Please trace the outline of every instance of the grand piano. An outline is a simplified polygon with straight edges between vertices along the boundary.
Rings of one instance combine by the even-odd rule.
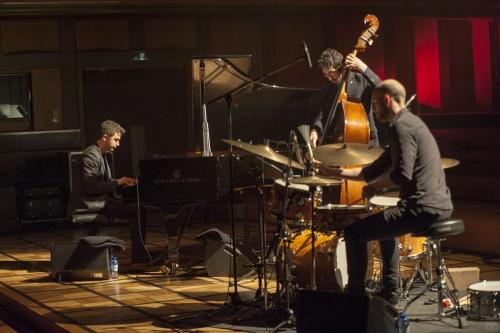
[[[228,138],[229,132],[228,125],[229,119],[228,100],[230,100],[232,131],[233,138],[252,143],[267,143],[273,148],[284,153],[290,130],[295,129],[299,124],[310,123],[310,112],[317,90],[282,86],[266,83],[261,80],[254,81],[249,77],[250,63],[250,55],[235,56],[196,57],[192,59],[192,109],[195,126],[195,142],[204,141],[201,122],[207,120],[212,151],[228,151],[229,146],[221,141]],[[213,157],[166,157],[158,156],[140,160],[139,167],[140,194],[143,200],[149,202],[191,202],[197,200],[217,199],[229,192],[229,172],[228,153]],[[240,154],[234,165],[233,182],[235,187],[255,185],[255,174],[260,165],[259,158],[235,152]],[[273,179],[279,176],[280,165],[267,167],[266,176]],[[206,119],[203,119],[202,104],[206,104]]]

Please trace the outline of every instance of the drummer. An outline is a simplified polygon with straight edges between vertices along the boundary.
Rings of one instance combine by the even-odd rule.
[[[368,185],[362,190],[365,197],[369,198],[382,188],[400,187],[400,201],[398,205],[361,219],[346,228],[344,233],[346,241],[349,278],[347,292],[355,294],[365,294],[364,280],[367,268],[367,240],[380,240],[382,264],[382,290],[379,295],[395,306],[398,302],[397,292],[398,282],[399,253],[397,236],[421,230],[431,223],[449,218],[453,209],[449,190],[446,184],[445,175],[441,164],[439,148],[432,134],[424,122],[405,107],[406,91],[401,83],[390,78],[378,84],[374,90],[372,98],[372,106],[377,120],[390,124],[390,147],[376,160],[370,165],[363,168],[342,169],[319,164],[320,173],[327,176],[366,181]]]

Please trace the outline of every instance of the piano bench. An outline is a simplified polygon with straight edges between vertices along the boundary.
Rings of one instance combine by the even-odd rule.
[[[109,217],[103,214],[97,213],[81,212],[75,211],[71,216],[71,222],[81,224],[89,223],[89,235],[93,236],[99,234],[99,223],[105,223],[109,221]]]

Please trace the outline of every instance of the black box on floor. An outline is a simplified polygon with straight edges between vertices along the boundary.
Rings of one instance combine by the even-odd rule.
[[[89,246],[81,242],[52,244],[51,249],[51,276],[55,279],[59,281],[86,280],[102,280],[110,278],[110,247],[94,248]]]
[[[322,333],[337,332],[360,333],[387,333],[408,332],[405,330],[398,330],[397,323],[399,314],[397,310],[383,299],[378,297],[374,297],[370,298],[366,296],[345,294],[323,291],[300,290],[296,309],[297,329],[297,333]]]

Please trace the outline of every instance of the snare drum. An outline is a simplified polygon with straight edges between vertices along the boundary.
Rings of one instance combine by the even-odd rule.
[[[400,200],[400,198],[399,197],[381,196],[376,195],[369,199],[369,203],[373,206],[382,208],[383,209],[390,207],[395,207]]]
[[[318,216],[316,219],[318,225],[317,230],[330,230],[341,229],[355,222],[360,218],[366,216],[370,211],[370,207],[366,205],[356,205],[334,204],[328,204],[315,207]]]
[[[467,290],[467,294],[470,306],[469,315],[470,319],[489,320],[500,320],[500,281],[484,281],[476,283],[470,285]]]

